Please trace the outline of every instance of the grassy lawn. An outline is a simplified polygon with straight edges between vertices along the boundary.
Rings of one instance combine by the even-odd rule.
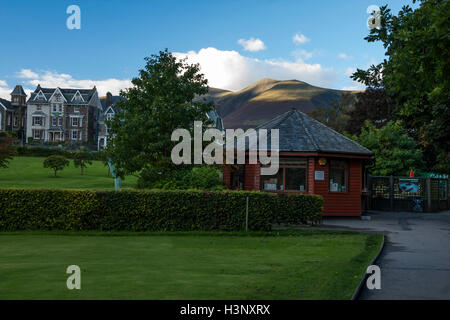
[[[57,177],[53,177],[53,170],[44,168],[43,165],[44,158],[36,157],[15,157],[10,162],[9,167],[5,169],[0,169],[0,188],[54,188],[77,189],[114,189],[114,179],[108,176],[108,168],[104,166],[102,162],[94,160],[93,164],[85,169],[84,175],[80,175],[80,168],[75,168],[72,159],[70,165],[63,170],[58,172]],[[122,188],[127,189],[134,188],[137,178],[133,176],[128,176],[122,183]]]
[[[0,233],[0,299],[350,299],[366,268],[379,249],[382,236],[347,232],[309,231],[283,231],[279,233],[253,233],[249,235],[242,233],[126,233],[73,232],[30,232]],[[66,267],[73,264],[81,267],[81,290],[67,290],[66,285]]]

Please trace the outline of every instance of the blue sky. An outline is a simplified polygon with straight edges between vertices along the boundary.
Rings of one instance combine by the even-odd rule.
[[[21,84],[31,91],[39,82],[42,86],[87,87],[96,84],[101,94],[108,90],[118,94],[119,89],[127,86],[130,80],[144,64],[144,57],[166,48],[180,56],[188,56],[189,61],[200,63],[211,86],[234,90],[240,89],[261,78],[296,79],[320,86],[338,89],[356,89],[362,87],[348,79],[348,74],[357,67],[364,68],[383,59],[384,51],[380,44],[369,44],[363,38],[369,33],[365,22],[369,16],[366,10],[371,4],[380,6],[386,3],[373,0],[311,1],[270,0],[236,1],[197,0],[187,1],[94,0],[14,1],[3,1],[0,16],[0,33],[4,46],[0,52],[0,97],[6,97],[15,84]],[[81,30],[70,30],[65,26],[68,15],[65,8],[74,4],[81,8]],[[411,0],[394,0],[387,3],[395,14],[405,4],[411,4]]]

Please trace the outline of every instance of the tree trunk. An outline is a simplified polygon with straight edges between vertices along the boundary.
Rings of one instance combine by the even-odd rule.
[[[84,168],[85,167],[81,166],[81,175],[84,175]]]
[[[55,168],[54,173],[55,178],[57,174],[57,170]]]

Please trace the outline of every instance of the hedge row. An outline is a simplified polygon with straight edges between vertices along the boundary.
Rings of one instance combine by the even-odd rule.
[[[73,159],[75,150],[73,151],[63,149],[55,148],[28,147],[18,146],[16,149],[16,156],[35,157],[48,157],[54,155],[62,156],[69,159]],[[94,160],[102,160],[103,155],[102,152],[93,152]]]
[[[173,231],[214,230],[239,231],[245,228],[246,197],[249,197],[249,230],[270,230],[273,223],[285,222],[297,224],[314,223],[320,221],[322,209],[322,197],[314,195],[278,195],[273,193],[238,191],[205,191],[185,190],[119,191],[93,191],[30,189],[0,189],[0,230],[5,231],[28,230],[97,230],[120,231]]]

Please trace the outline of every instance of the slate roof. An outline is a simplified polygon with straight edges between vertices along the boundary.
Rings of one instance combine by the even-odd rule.
[[[111,106],[113,107],[115,113],[116,111],[116,113],[121,109],[116,108],[115,106],[117,102],[121,101],[125,101],[127,99],[121,96],[112,96],[112,102]],[[106,105],[106,97],[101,97],[100,100],[102,107],[102,111],[105,112],[106,112],[109,106]]]
[[[65,89],[59,88],[59,89],[66,100],[68,104],[75,104],[84,105],[88,104],[92,97],[96,91],[95,87],[92,89]],[[27,103],[38,104],[47,104],[49,99],[53,94],[57,88],[42,88],[38,85],[35,91],[31,93],[31,95]],[[72,101],[72,97],[73,98],[77,91],[79,91],[84,101]],[[39,99],[33,100],[36,96],[41,90],[47,100],[37,100]]]
[[[215,109],[213,109],[207,113],[208,118],[214,122],[214,127],[219,130],[223,131],[224,129],[222,118],[219,115]]]
[[[12,106],[10,101],[0,98],[0,102],[2,106],[3,105],[7,110],[12,111],[14,110],[13,106]]]
[[[20,96],[25,96],[25,97],[27,96],[23,89],[24,88],[20,85],[16,85],[14,89],[11,93],[11,95]]]
[[[267,146],[269,150],[271,140],[270,129],[279,129],[279,148],[280,152],[312,152],[339,153],[354,154],[372,156],[373,152],[316,120],[297,110],[293,109],[255,128],[255,130],[268,129]]]

